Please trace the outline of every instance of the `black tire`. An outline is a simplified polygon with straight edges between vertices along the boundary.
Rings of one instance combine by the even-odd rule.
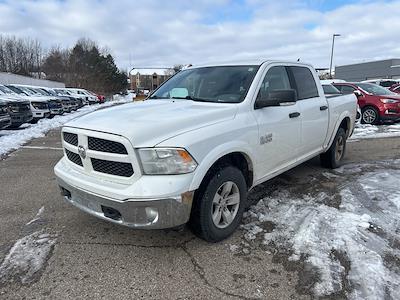
[[[363,124],[370,124],[372,125],[377,124],[380,122],[380,118],[379,113],[377,109],[371,106],[367,106],[362,109],[361,122]]]
[[[225,166],[223,167],[217,168],[209,173],[203,181],[199,189],[195,193],[189,224],[189,226],[195,235],[209,242],[217,242],[227,238],[235,231],[240,224],[245,207],[248,189],[247,188],[246,181],[241,171],[235,167],[231,166]],[[229,226],[223,228],[219,228],[215,225],[212,217],[213,201],[214,197],[223,184],[228,182],[232,182],[237,186],[240,197],[238,209],[236,214]]]
[[[345,154],[346,146],[346,138],[347,138],[345,130],[343,128],[339,128],[337,132],[333,142],[328,151],[320,155],[320,158],[321,166],[332,169],[340,167],[342,165],[342,161]],[[338,151],[342,151],[340,155],[339,156]]]

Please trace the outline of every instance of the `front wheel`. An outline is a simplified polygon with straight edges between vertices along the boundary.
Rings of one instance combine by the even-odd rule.
[[[236,229],[239,225],[244,211],[247,194],[247,187],[245,179],[241,171],[232,166],[225,166],[227,167],[219,168],[207,177],[196,192],[193,205],[189,224],[193,232],[199,237],[210,242],[218,242],[230,236]]]
[[[346,146],[346,138],[347,138],[345,130],[343,128],[339,128],[337,132],[333,142],[328,151],[320,155],[320,159],[322,167],[330,168],[332,169],[340,167],[345,154]]]

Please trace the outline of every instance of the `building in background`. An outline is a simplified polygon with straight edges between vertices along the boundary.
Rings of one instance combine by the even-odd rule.
[[[171,68],[135,68],[130,71],[130,81],[131,89],[139,93],[144,91],[148,91],[150,92],[156,89],[166,80],[172,75],[174,74],[174,70]]]
[[[400,79],[400,59],[388,59],[386,60],[374,61],[355,64],[338,66],[335,67],[335,79],[342,79],[348,81],[360,81],[374,79]]]
[[[0,72],[0,84],[19,84],[37,86],[53,88],[64,88],[65,84],[61,82],[52,81],[48,80],[38,79],[31,77],[24,76],[10,73]]]

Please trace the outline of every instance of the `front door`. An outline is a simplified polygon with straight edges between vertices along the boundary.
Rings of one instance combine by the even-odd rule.
[[[271,106],[253,110],[259,129],[259,146],[258,144],[256,171],[260,178],[265,177],[295,162],[298,154],[298,149],[300,145],[301,133],[301,115],[298,115],[300,108],[298,103],[294,103],[286,106]],[[284,66],[272,66],[267,71],[258,93],[257,99],[265,99],[271,91],[292,89],[286,67]]]

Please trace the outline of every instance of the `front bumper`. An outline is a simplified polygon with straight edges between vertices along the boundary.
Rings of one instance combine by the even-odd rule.
[[[31,122],[33,118],[33,116],[31,112],[27,112],[29,113],[11,113],[11,121],[13,125],[16,125]]]
[[[149,199],[129,199],[122,201],[110,198],[77,188],[67,183],[59,177],[56,177],[65,201],[75,206],[85,212],[101,219],[109,221],[118,224],[134,228],[147,229],[159,229],[170,228],[185,224],[189,220],[193,197],[194,192],[189,192],[173,197]]]
[[[36,120],[40,119],[47,118],[50,116],[50,111],[34,111],[33,114],[33,119]]]
[[[58,108],[60,109],[51,109],[50,112],[51,115],[62,115],[64,113],[64,109],[62,108]]]
[[[0,116],[0,129],[3,129],[9,127],[11,124],[11,120],[10,116]]]

